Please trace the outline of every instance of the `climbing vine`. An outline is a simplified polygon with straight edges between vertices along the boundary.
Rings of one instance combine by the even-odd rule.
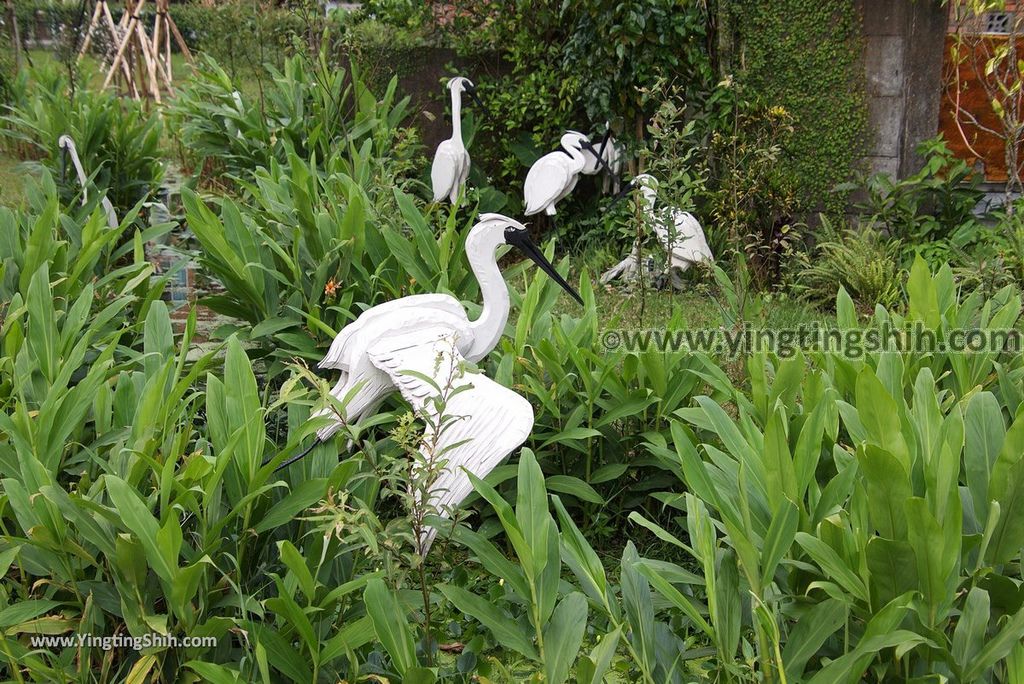
[[[847,198],[834,190],[836,185],[848,180],[865,151],[864,144],[867,129],[866,96],[862,71],[859,66],[861,21],[854,4],[844,0],[774,0],[770,3],[750,0],[728,0],[726,23],[737,35],[738,54],[733,66],[752,94],[768,104],[784,108],[792,117],[794,131],[779,160],[780,170],[792,177],[801,211],[810,212],[823,208],[833,213],[841,213]]]

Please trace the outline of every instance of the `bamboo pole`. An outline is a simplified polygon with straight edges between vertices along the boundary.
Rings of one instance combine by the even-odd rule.
[[[6,4],[10,19],[12,33],[13,47],[15,62],[15,66],[16,70],[20,70],[21,66],[21,50],[22,48],[20,34],[15,7],[14,6],[13,0],[6,0]]]

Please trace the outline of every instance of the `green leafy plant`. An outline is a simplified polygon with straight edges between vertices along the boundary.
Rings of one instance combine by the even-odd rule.
[[[181,133],[182,154],[205,177],[223,183],[227,181],[251,181],[257,169],[269,169],[272,161],[287,163],[289,155],[296,155],[305,161],[326,160],[339,150],[351,150],[351,156],[368,154],[367,144],[379,155],[388,150],[392,159],[401,160],[405,131],[399,128],[407,113],[408,98],[396,98],[397,79],[392,79],[382,97],[376,97],[355,73],[350,80],[347,71],[328,62],[325,50],[312,57],[297,56],[287,59],[281,72],[268,66],[271,81],[257,98],[241,94],[235,82],[211,57],[204,60],[194,78],[182,89],[171,108],[171,115]]]
[[[980,226],[973,212],[983,194],[978,187],[980,180],[967,164],[952,153],[940,137],[921,143],[917,152],[926,159],[920,172],[902,180],[895,180],[883,174],[877,174],[866,180],[867,200],[859,207],[880,230],[886,230],[890,237],[904,240],[911,249],[921,246],[930,248],[936,256],[948,258],[954,248],[964,248],[976,240]]]
[[[54,70],[37,70],[33,76],[37,83],[23,101],[12,104],[2,119],[0,134],[18,143],[17,149],[27,158],[40,159],[58,182],[62,200],[68,207],[78,201],[81,189],[73,168],[58,146],[59,137],[66,134],[74,140],[84,168],[97,193],[106,193],[119,215],[124,215],[155,192],[164,174],[160,153],[161,119],[146,114],[140,104],[108,93],[79,89],[70,91],[65,78]]]
[[[963,354],[937,358],[887,349],[854,362],[840,355],[819,358],[810,370],[800,356],[785,361],[754,354],[747,363],[751,394],[734,391],[735,419],[718,402],[698,396],[696,406],[680,410],[669,442],[650,441],[651,452],[668,464],[692,493],[683,498],[666,491],[663,500],[684,514],[690,543],[634,514],[633,519],[686,551],[703,565],[708,586],[708,634],[718,655],[712,666],[728,677],[745,677],[734,662],[740,642],[750,634],[747,662],[768,681],[857,682],[870,667],[877,675],[910,678],[936,673],[963,681],[1010,681],[1019,674],[1020,639],[1024,633],[1024,614],[1016,602],[999,603],[997,587],[1016,572],[1014,563],[1023,543],[1014,512],[1017,493],[1010,484],[1021,461],[1019,397],[1008,382],[985,389],[1003,371],[995,355],[980,355],[966,363]],[[920,260],[909,277],[909,318],[935,331],[969,321],[979,313],[974,296],[959,302],[949,286],[949,269],[933,278]],[[742,614],[717,611],[710,581],[725,561],[736,564],[729,585],[749,602]],[[1017,319],[1021,305],[1018,297],[1005,300],[999,310],[981,312],[984,329],[997,329]],[[662,590],[694,624],[704,627],[702,614],[678,600],[679,589]],[[838,306],[841,324],[856,321],[850,299],[842,292]],[[947,362],[954,380],[936,394],[936,378],[944,369]]]
[[[822,215],[815,248],[807,257],[807,265],[798,273],[796,288],[802,297],[820,306],[834,302],[834,293],[843,288],[861,311],[871,312],[877,304],[889,309],[895,307],[903,298],[899,283],[900,279],[899,256],[901,247],[897,240],[885,238],[871,226],[835,228],[826,216]]]

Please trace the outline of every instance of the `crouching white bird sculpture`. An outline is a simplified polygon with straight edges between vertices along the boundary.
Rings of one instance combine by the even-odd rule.
[[[586,166],[587,158],[584,154],[584,150],[593,151],[593,147],[585,134],[568,130],[561,138],[561,149],[540,157],[529,169],[524,186],[525,212],[527,216],[543,212],[550,217],[556,215],[556,204],[575,189],[580,174]]]
[[[88,201],[88,178],[84,170],[73,139],[68,135],[62,135],[58,140],[58,145],[70,158],[75,169],[78,180],[82,189],[81,205],[86,205]],[[101,199],[101,203],[107,218],[108,227],[115,228],[120,224],[114,208],[108,197],[104,195]]]
[[[682,274],[694,264],[702,262],[713,262],[714,258],[700,224],[692,214],[670,206],[660,207],[656,206],[658,182],[651,174],[640,174],[625,188],[624,193],[638,187],[641,192],[641,200],[646,222],[652,226],[659,243],[666,252],[668,260],[667,269],[673,287],[680,290],[683,285]],[[633,277],[640,269],[640,259],[639,250],[635,244],[631,254],[601,276],[601,282],[606,284],[619,277]]]
[[[453,77],[448,84],[451,96],[452,136],[439,144],[436,150],[431,171],[433,201],[438,202],[447,196],[452,205],[457,203],[458,197],[467,180],[470,168],[470,157],[463,140],[461,119],[462,93],[466,93],[483,109],[483,105],[477,97],[474,84],[466,77]]]
[[[279,466],[286,467],[335,434],[343,425],[363,421],[389,395],[398,390],[428,427],[421,456],[440,465],[434,480],[427,483],[429,509],[447,517],[473,490],[465,470],[482,478],[525,441],[533,427],[533,408],[524,398],[480,373],[464,372],[466,364],[480,361],[494,348],[503,333],[510,309],[510,295],[497,264],[497,249],[504,244],[516,246],[580,303],[581,299],[528,237],[527,229],[517,221],[498,214],[483,214],[467,236],[466,253],[484,299],[481,314],[472,322],[459,300],[444,294],[413,295],[385,303],[365,311],[338,334],[319,367],[340,371],[340,377],[330,394],[344,403],[344,415],[332,408],[321,409],[310,418],[326,417],[331,421],[317,432],[317,440],[309,449]],[[434,535],[432,529],[420,543],[420,552],[425,554]],[[451,420],[439,426],[442,401],[444,415]]]

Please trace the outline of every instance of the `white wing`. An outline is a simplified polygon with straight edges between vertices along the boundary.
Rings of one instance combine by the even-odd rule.
[[[525,214],[530,215],[540,212],[560,197],[575,177],[568,168],[567,162],[571,159],[563,152],[559,151],[545,155],[536,161],[527,174],[524,186],[524,196],[526,204]]]
[[[349,370],[345,351],[351,337],[360,330],[368,327],[375,321],[382,317],[405,308],[418,311],[432,308],[453,316],[466,317],[465,309],[454,297],[444,294],[424,294],[404,297],[379,304],[365,311],[340,331],[334,339],[328,352],[318,365],[319,368],[333,368],[343,370]]]
[[[472,492],[472,484],[465,470],[482,479],[528,438],[534,423],[533,408],[526,399],[482,374],[470,370],[455,344],[455,336],[450,328],[437,326],[385,340],[368,354],[374,365],[388,374],[403,396],[427,425],[421,455],[432,479],[427,487],[430,505],[441,515],[447,516]],[[421,543],[425,554],[433,535],[432,530]],[[431,378],[438,387],[432,385],[417,374]]]
[[[453,141],[449,139],[440,143],[436,151],[432,166],[431,177],[434,202],[439,201],[450,194],[462,177],[464,169],[464,152],[457,149]]]
[[[677,210],[672,210],[664,213],[655,219],[655,231],[659,240],[670,256],[671,266],[686,269],[689,265],[703,261],[713,261],[713,257],[700,223],[690,213]],[[671,220],[674,225],[674,235],[670,235],[666,224]]]

